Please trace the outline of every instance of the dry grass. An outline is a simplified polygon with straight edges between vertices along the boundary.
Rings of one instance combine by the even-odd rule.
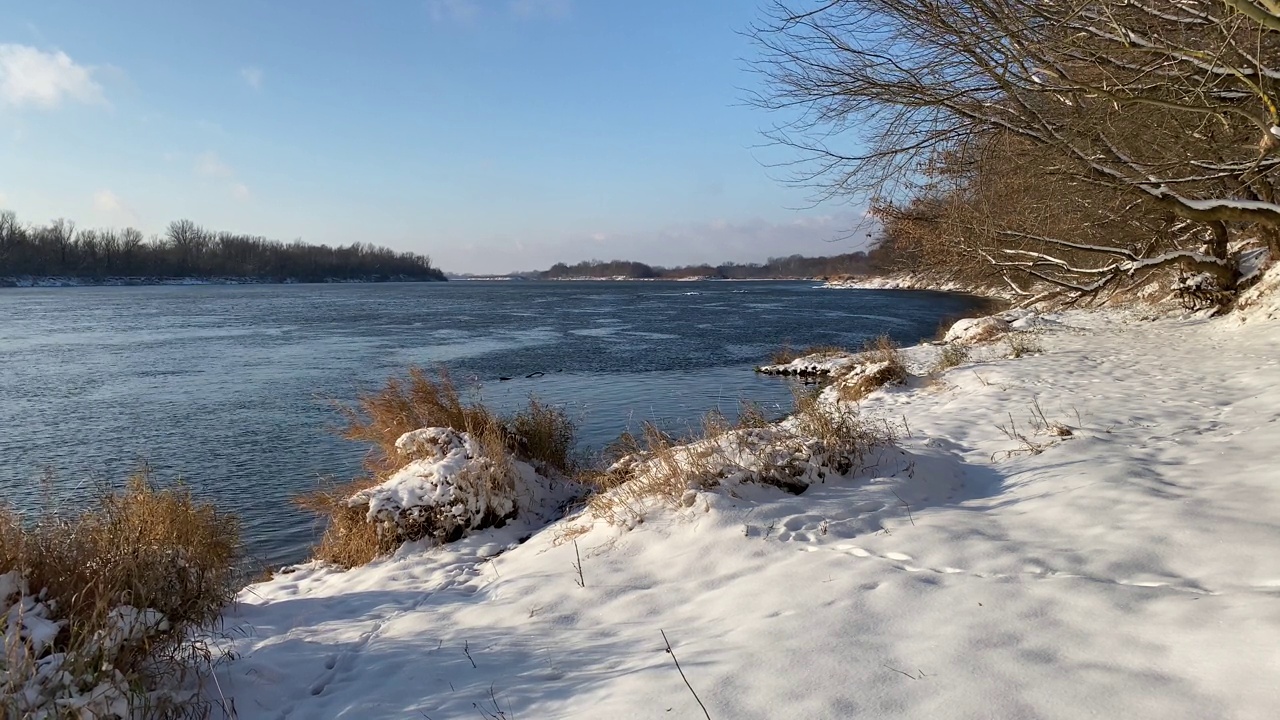
[[[325,519],[326,526],[320,540],[312,549],[312,558],[349,568],[366,564],[377,558],[390,554],[400,545],[394,536],[383,533],[378,524],[368,522],[366,508],[348,505],[347,500],[356,493],[378,484],[382,480],[373,476],[363,476],[353,481],[341,483],[328,478],[320,488],[294,498],[299,507]]]
[[[90,679],[88,688],[118,671],[133,691],[151,689],[168,676],[193,671],[211,658],[190,632],[199,628],[210,628],[239,589],[238,563],[242,556],[238,519],[194,498],[185,485],[157,488],[145,466],[121,490],[105,491],[86,507],[70,513],[47,510],[31,522],[9,509],[0,507],[0,574],[16,570],[26,579],[33,593],[42,589],[53,608],[54,618],[64,624],[51,651],[67,653],[73,677]],[[169,624],[108,652],[96,638],[108,628],[111,610],[124,604],[163,612]],[[12,666],[8,682],[22,683],[21,669]],[[147,709],[159,714],[183,711],[177,707]],[[0,677],[0,697],[7,695]]]
[[[464,403],[446,371],[440,370],[437,378],[432,378],[422,367],[409,368],[408,378],[390,377],[380,390],[361,394],[353,406],[338,406],[346,425],[339,432],[346,439],[370,444],[373,451],[366,460],[366,469],[375,475],[397,468],[403,463],[394,443],[405,433],[425,427],[444,427],[475,434],[502,432],[503,421],[482,405]]]
[[[900,384],[906,381],[908,374],[900,349],[888,336],[881,336],[865,344],[863,352],[863,364],[856,366],[853,372],[837,379],[837,393],[840,400],[848,402],[856,402],[864,398],[878,388],[891,384]]]
[[[480,403],[465,403],[444,369],[434,377],[417,366],[409,370],[407,378],[391,377],[379,390],[360,395],[354,405],[338,407],[346,424],[339,432],[346,439],[370,444],[371,450],[365,461],[366,474],[348,482],[326,482],[323,487],[294,499],[299,506],[327,520],[326,529],[312,557],[346,567],[359,566],[390,553],[405,541],[436,536],[439,529],[424,517],[422,523],[410,523],[390,532],[386,524],[369,522],[365,507],[346,504],[354,494],[380,483],[412,459],[396,448],[396,441],[406,433],[425,427],[444,427],[471,434],[480,444],[484,455],[496,469],[506,467],[511,457],[531,463],[542,471],[574,475],[580,466],[574,451],[576,426],[564,411],[531,398],[527,407],[509,418],[498,415]],[[485,478],[485,482],[509,481],[508,473],[498,473],[502,478]],[[436,538],[445,541],[457,534],[451,530]]]
[[[766,427],[771,424],[764,410],[759,404],[748,401],[741,401],[738,416],[736,423],[736,428],[761,428]]]
[[[611,446],[612,453],[624,453],[629,449],[634,449],[608,468],[582,474],[582,481],[590,485],[594,491],[588,501],[588,507],[595,516],[614,524],[626,525],[644,517],[644,505],[654,500],[678,507],[690,490],[707,487],[715,481],[720,464],[714,462],[717,450],[713,443],[699,442],[707,438],[692,437],[677,439],[651,423],[645,422],[638,436],[627,433]],[[703,424],[718,437],[728,431],[717,412],[716,417],[709,417]]]
[[[906,366],[899,347],[888,335],[882,335],[870,341],[864,346],[863,354],[869,363],[885,363],[889,365],[893,378],[890,382],[904,382],[908,376]]]
[[[578,464],[574,451],[576,436],[576,426],[563,410],[542,403],[535,398],[530,400],[526,409],[513,416],[507,425],[507,432],[514,455],[568,475],[572,474]]]
[[[821,404],[816,393],[797,388],[796,408],[791,425],[768,423],[759,409],[746,406],[737,423],[731,425],[718,413],[708,413],[699,431],[679,440],[647,422],[638,436],[628,435],[613,447],[615,462],[606,470],[584,474],[584,480],[596,489],[587,506],[594,515],[614,524],[629,525],[644,518],[645,507],[654,501],[674,507],[686,505],[695,496],[690,492],[714,487],[728,476],[744,471],[754,483],[772,485],[792,493],[802,493],[808,484],[802,478],[810,464],[822,456],[823,469],[818,471],[821,478],[828,469],[840,475],[862,466],[869,451],[893,439],[887,429],[866,424],[854,413]]]
[[[944,371],[962,364],[968,361],[970,356],[968,348],[962,345],[954,343],[949,343],[944,345],[933,369],[935,373]]]
[[[895,439],[889,427],[869,424],[858,413],[819,402],[820,393],[797,394],[795,418],[797,427],[801,434],[816,439],[821,449],[835,460],[834,470],[842,474],[862,465],[868,453],[873,448],[890,443]]]
[[[1020,358],[1026,355],[1038,354],[1044,351],[1035,334],[1028,332],[1014,332],[1006,335],[1006,341],[1009,346],[1011,358]]]

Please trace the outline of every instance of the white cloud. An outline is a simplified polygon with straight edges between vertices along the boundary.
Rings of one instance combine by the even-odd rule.
[[[477,0],[427,0],[426,7],[431,19],[436,22],[468,22],[474,20],[479,14],[481,8]]]
[[[197,157],[194,169],[196,174],[203,177],[218,178],[228,178],[234,175],[232,169],[222,161],[216,153],[210,151],[203,153]]]
[[[512,14],[522,18],[548,17],[557,18],[563,18],[568,16],[572,9],[572,0],[510,0],[508,7]]]
[[[105,102],[102,87],[93,79],[93,69],[76,63],[62,51],[45,52],[30,46],[11,44],[0,44],[0,104],[18,107],[55,108],[65,101],[93,104]]]
[[[93,209],[102,213],[117,213],[121,211],[123,207],[118,196],[109,190],[104,189],[96,191],[93,195]]]
[[[251,197],[251,192],[247,185],[238,182],[231,185],[231,193],[234,198],[241,201],[248,201]]]
[[[0,208],[4,207],[9,203],[8,197],[4,192],[0,192]]]
[[[242,78],[249,86],[255,90],[261,90],[264,78],[264,73],[260,68],[249,66],[241,69],[240,74]]]
[[[92,194],[92,218],[94,222],[106,225],[135,225],[139,222],[137,214],[121,200],[119,196],[109,189],[99,189]]]

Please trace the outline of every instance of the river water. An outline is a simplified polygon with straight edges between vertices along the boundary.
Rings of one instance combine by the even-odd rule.
[[[972,308],[974,298],[927,292],[824,290],[805,282],[518,282],[514,281],[363,285],[285,285],[0,289],[0,499],[23,509],[83,499],[147,461],[164,478],[180,477],[197,491],[242,516],[248,548],[255,558],[272,565],[300,560],[319,529],[315,521],[292,506],[290,497],[314,487],[322,477],[349,478],[358,472],[364,448],[336,438],[327,430],[338,420],[332,406],[412,365],[446,366],[468,395],[509,410],[533,396],[564,407],[578,421],[583,448],[599,448],[645,419],[676,428],[717,407],[731,417],[744,398],[784,413],[792,397],[786,379],[757,376],[751,369],[782,344],[856,346],[881,333],[907,344],[932,335],[943,318]]]

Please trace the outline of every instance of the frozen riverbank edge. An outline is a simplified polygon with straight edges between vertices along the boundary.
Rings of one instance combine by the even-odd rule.
[[[225,620],[224,648],[234,654],[205,690],[216,705],[235,708],[236,717],[476,717],[563,718],[702,716],[663,644],[664,631],[691,685],[713,718],[844,717],[1265,717],[1280,701],[1280,470],[1273,458],[1280,441],[1280,330],[1275,307],[1265,297],[1228,318],[1155,318],[1135,312],[1072,312],[1022,316],[1043,352],[1010,360],[998,339],[972,347],[967,361],[931,378],[875,392],[859,404],[864,417],[895,427],[898,439],[843,477],[830,476],[799,495],[745,483],[692,492],[677,505],[637,505],[635,521],[621,527],[583,512],[539,529],[517,523],[435,549],[407,546],[391,558],[345,572],[310,564],[246,589]],[[912,350],[913,373],[929,365],[928,350]]]

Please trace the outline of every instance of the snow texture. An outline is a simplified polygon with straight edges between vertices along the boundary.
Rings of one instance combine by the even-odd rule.
[[[218,691],[234,701],[239,718],[547,718],[703,717],[672,661],[676,659],[713,718],[1161,718],[1179,720],[1270,718],[1280,703],[1280,464],[1280,325],[1270,318],[1276,302],[1258,297],[1247,319],[1148,319],[1133,314],[1073,312],[1040,316],[1040,354],[1015,359],[979,358],[943,373],[935,384],[877,391],[859,403],[868,420],[897,424],[899,440],[843,475],[829,475],[797,495],[764,485],[724,483],[696,491],[682,503],[654,508],[630,530],[580,513],[531,534],[515,526],[485,530],[443,548],[406,547],[394,557],[346,572],[311,564],[247,589],[225,623],[235,659],[218,670]]]

